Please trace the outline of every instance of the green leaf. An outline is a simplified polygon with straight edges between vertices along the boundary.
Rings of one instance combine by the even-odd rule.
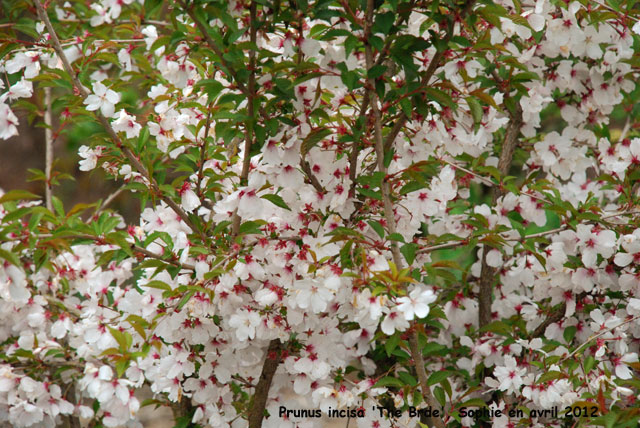
[[[431,87],[430,87],[425,90],[428,99],[435,101],[439,104],[443,106],[447,106],[454,109],[456,108],[456,103],[454,103],[449,94],[441,90]]]
[[[387,356],[391,356],[392,352],[396,349],[401,340],[400,335],[401,334],[396,333],[388,338],[384,345]]]
[[[405,371],[402,371],[398,373],[398,377],[407,385],[412,386],[412,387],[417,385],[418,381],[409,373]]]
[[[171,286],[167,284],[164,282],[157,280],[153,280],[142,286],[163,290],[166,291],[170,291],[172,290]]]
[[[434,395],[440,404],[440,405],[444,407],[446,403],[446,399],[444,389],[438,386],[434,388]]]
[[[540,384],[553,380],[565,378],[568,377],[564,373],[557,371],[548,371],[544,373],[540,376],[540,378],[535,383]]]
[[[387,168],[391,165],[390,164],[394,157],[395,152],[393,149],[393,148],[385,152],[383,161],[385,168]]]
[[[52,198],[52,204],[54,208],[56,213],[61,217],[65,215],[64,208],[62,201],[58,198],[54,196]]]
[[[141,317],[136,315],[129,315],[126,320],[139,335],[146,341],[146,337],[145,326],[148,326],[148,322]]]
[[[303,141],[301,145],[301,152],[304,157],[315,145],[316,145],[322,140],[333,132],[329,129],[324,127],[320,127],[312,130]]]
[[[367,77],[371,79],[376,79],[383,75],[387,68],[385,65],[376,65],[369,69],[367,73]]]
[[[241,234],[260,234],[262,233],[260,229],[260,228],[263,223],[260,223],[256,221],[247,221],[242,224],[239,229],[238,233]]]
[[[510,80],[514,82],[525,82],[535,80],[539,80],[539,76],[536,73],[532,72],[524,72],[516,74]]]
[[[356,71],[349,70],[344,62],[337,64],[336,66],[341,72],[340,78],[347,87],[349,91],[353,91],[358,83],[360,76]],[[345,45],[345,51],[347,50]]]
[[[504,322],[500,321],[495,321],[487,325],[486,325],[479,330],[482,332],[492,332],[498,334],[507,336],[510,335],[511,330]]]
[[[117,377],[120,378],[124,373],[126,371],[130,364],[130,360],[128,359],[121,359],[117,361],[115,365]]]
[[[184,416],[176,419],[173,428],[189,428],[191,424],[191,417],[189,416]]]
[[[401,234],[397,233],[392,233],[394,234],[390,234],[388,238],[389,240],[399,242],[403,242],[404,244],[405,240],[404,238]]]
[[[148,14],[145,16],[151,16],[155,11],[159,9],[162,4],[162,0],[145,0],[144,2],[144,6],[145,12]]]
[[[28,227],[29,231],[33,233],[40,224],[41,220],[44,215],[44,212],[40,211],[36,212],[34,212],[29,221]]]
[[[16,266],[20,267],[21,265],[20,261],[17,255],[9,251],[0,248],[0,258],[7,260],[7,261]]]
[[[443,379],[440,383],[445,391],[449,397],[452,397],[452,388],[448,379]]]
[[[333,231],[327,233],[327,235],[332,236],[337,236],[342,235],[353,236],[362,237],[361,233],[355,230],[345,227],[336,227],[336,228],[332,230]]]
[[[400,380],[394,377],[389,376],[385,376],[379,380],[378,381],[374,386],[374,388],[382,387],[386,387],[390,386],[394,387],[398,387],[400,388],[404,386],[404,383]]]
[[[616,424],[618,417],[617,412],[612,411],[604,415],[600,416],[592,421],[592,425],[603,426],[607,428],[612,428],[620,426],[619,424]]]
[[[6,224],[13,222],[15,220],[21,219],[33,211],[33,207],[22,207],[11,211],[3,217],[2,222]]]
[[[212,232],[212,235],[216,235],[218,234],[233,222],[229,221],[220,221],[222,222],[218,223]]]
[[[456,407],[456,408],[469,407],[487,407],[487,404],[483,399],[479,398],[474,398],[472,399],[466,400],[465,402],[459,403]]]
[[[448,371],[438,371],[431,374],[427,382],[428,386],[431,386],[439,383],[448,378],[452,373]]]
[[[30,199],[40,199],[40,196],[34,194],[30,192],[22,190],[11,190],[3,195],[0,199],[0,204],[11,201]]]
[[[193,290],[189,290],[182,298],[179,302],[177,306],[177,310],[181,310],[188,302],[195,293],[195,291]]]
[[[606,3],[610,5],[616,12],[620,12],[621,10],[620,6],[620,2],[617,0],[606,0]]]
[[[377,192],[373,190],[361,187],[360,187],[356,189],[358,192],[367,197],[378,200],[382,200],[382,197],[381,192],[377,191]]]
[[[467,97],[466,100],[469,106],[475,125],[478,126],[481,124],[484,115],[482,107],[476,98],[472,97]]]
[[[394,23],[395,18],[395,14],[392,12],[388,12],[377,15],[374,22],[373,29],[375,32],[379,32],[386,35],[389,33]]]
[[[116,341],[118,343],[120,351],[125,352],[128,350],[132,342],[132,338],[130,334],[124,331],[119,330],[108,326],[109,331]]]
[[[400,101],[400,105],[402,109],[402,110],[407,116],[411,117],[413,109],[413,107],[410,99],[408,98],[402,98]]]
[[[566,327],[563,333],[563,336],[566,342],[569,343],[573,340],[577,331],[577,327],[573,326]]]
[[[426,185],[417,181],[409,181],[408,183],[403,186],[400,190],[399,194],[403,195],[416,191],[423,189]]]
[[[281,208],[291,211],[290,207],[286,204],[282,197],[276,194],[266,194],[261,196],[262,199],[265,199],[269,201],[275,205]]]
[[[376,232],[380,237],[380,238],[384,238],[384,236],[385,234],[383,226],[377,221],[372,220],[368,221],[368,223]]]
[[[592,356],[588,356],[585,360],[584,362],[584,366],[585,374],[587,374],[592,370],[596,363],[596,361],[594,357]]]
[[[418,244],[412,243],[408,243],[404,245],[400,248],[401,252],[408,264],[410,265],[414,262],[417,250],[419,248]]]
[[[221,92],[224,87],[220,82],[214,79],[205,79],[200,81],[194,85],[194,90],[197,90],[199,88],[203,88],[206,94],[208,95],[209,101],[211,101]]]
[[[444,353],[448,352],[447,347],[443,345],[433,342],[428,342],[423,349],[423,355],[429,355],[433,354],[436,355],[438,354],[443,355],[443,351]],[[435,310],[435,308],[430,311],[430,316]]]

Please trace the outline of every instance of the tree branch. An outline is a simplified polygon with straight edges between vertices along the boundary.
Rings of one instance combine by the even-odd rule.
[[[349,158],[349,176],[351,183],[349,194],[355,196],[356,177],[357,169],[357,162],[360,149],[359,141],[356,139],[353,143]],[[385,62],[390,51],[393,40],[392,38],[388,38],[382,50],[378,55],[375,62],[374,67],[381,65]],[[360,108],[360,112],[358,121],[364,121],[370,102],[369,91],[365,91]],[[394,24],[397,27],[401,26],[409,16],[415,5],[415,0],[411,0],[406,9],[410,12],[399,16]],[[396,134],[400,131],[395,129],[391,131]],[[366,128],[366,123],[363,123],[363,128]],[[390,148],[385,147],[385,151]]]
[[[422,77],[420,86],[423,88],[427,88],[433,75],[440,65],[440,63],[445,56],[446,49],[439,49],[435,53]],[[386,137],[384,145],[385,150],[389,150],[398,135],[406,123],[409,118],[403,110],[395,123],[391,131]],[[450,20],[448,29],[442,40],[442,44],[446,46],[453,36],[454,29],[455,25],[453,20]],[[467,2],[461,11],[459,16],[461,20],[470,12],[476,0],[467,0]]]
[[[249,410],[248,423],[249,421],[249,428],[261,428],[268,396],[272,381],[281,359],[281,355],[282,345],[278,339],[275,339],[270,342],[268,347],[259,381],[255,389],[251,406]]]
[[[243,162],[240,178],[240,186],[247,186],[248,176],[250,171],[251,155],[251,151],[254,135],[255,118],[254,103],[256,92],[256,54],[255,49],[257,37],[257,3],[252,1],[250,7],[250,34],[251,48],[249,52],[249,73],[248,89],[245,89],[247,98],[247,106],[249,118],[245,124],[245,142]],[[237,236],[241,223],[241,219],[236,208],[233,214],[232,219],[232,237]]]
[[[413,333],[409,335],[409,341],[411,353],[416,369],[423,396],[428,406],[434,410],[436,409],[441,410],[440,404],[431,393],[428,383],[428,379],[425,368],[425,364],[418,340],[418,332],[414,329]],[[444,421],[441,418],[427,417],[427,425],[439,428],[445,427]]]
[[[390,234],[398,233],[390,193],[391,189],[388,180],[386,179],[387,171],[384,161],[385,147],[382,136],[381,115],[378,105],[378,97],[375,91],[375,80],[368,77],[367,91],[369,92],[370,104],[373,112],[374,124],[374,136],[377,166],[378,170],[383,173],[385,177],[381,185],[381,191],[385,218],[387,222],[387,227]],[[434,409],[441,410],[440,405],[433,396],[427,382],[428,379],[422,354],[418,346],[417,319],[413,324],[413,330],[410,336],[411,353],[420,382],[421,392],[426,401]],[[367,41],[371,33],[371,26],[373,22],[374,0],[368,0],[365,22],[365,58],[368,71],[374,66],[372,47]],[[399,271],[403,268],[403,260],[397,242],[393,241],[390,246],[394,263]],[[439,418],[429,418],[432,425],[441,428],[445,426],[443,420]],[[390,145],[396,137],[392,137]]]
[[[358,139],[354,139],[349,158],[349,176],[351,183],[349,192],[349,196],[355,196],[355,192],[357,169],[357,164],[360,147]],[[358,121],[363,121],[362,127],[366,129],[366,115],[370,102],[369,91],[367,90],[363,96]],[[380,55],[379,59],[383,57]]]
[[[532,338],[538,338],[544,334],[548,326],[559,321],[564,318],[564,316],[566,309],[566,304],[564,301],[559,308],[555,311],[550,314],[543,322],[543,323],[538,326],[530,336]]]
[[[133,153],[120,139],[108,120],[97,110],[95,114],[109,136],[119,149],[121,149],[129,161],[138,172],[148,181],[151,188],[191,229],[194,233],[198,233],[203,241],[206,242],[207,238],[203,232],[198,230],[196,226],[189,218],[186,212],[172,199],[161,192],[157,183],[137,157]],[[88,89],[83,86],[70,64],[64,52],[57,35],[40,0],[34,0],[40,19],[44,22],[46,27],[50,34],[52,46],[57,55],[60,59],[66,72],[70,75],[74,86],[79,93],[85,98],[90,95]]]
[[[170,402],[169,405],[171,409],[173,416],[174,421],[178,421],[181,418],[187,418],[191,419],[193,413],[193,409],[189,400],[183,398],[176,402]]]
[[[302,170],[311,183],[318,193],[324,194],[325,190],[311,169],[309,162],[303,157],[302,157],[300,161],[300,166]]]
[[[147,19],[143,19],[139,21],[132,20],[128,20],[119,20],[118,23],[121,24],[138,24],[142,25],[146,24],[148,25],[163,26],[169,26],[173,25],[170,22],[154,20]],[[88,23],[91,21],[87,19],[79,19],[60,19],[57,21],[64,23]]]
[[[479,283],[478,303],[479,307],[478,319],[480,328],[490,323],[492,316],[491,307],[492,301],[493,283],[497,270],[487,264],[487,258],[488,248],[485,244],[482,251],[482,258],[481,273]],[[499,158],[498,167],[501,177],[505,176],[508,172],[510,168],[517,143],[520,130],[523,124],[522,111],[520,105],[516,102],[516,111],[510,114],[511,118],[505,133],[504,142],[502,146],[502,151]],[[492,188],[492,202],[494,206],[498,198],[504,194],[504,189],[500,186]]]
[[[640,319],[640,315],[627,319],[619,324],[609,328],[605,329],[590,337],[582,344],[568,355],[557,363],[560,364],[577,354],[580,350],[587,346],[590,342],[620,327],[636,320]]]
[[[224,53],[213,39],[208,33],[206,26],[196,17],[192,7],[190,7],[181,1],[177,2],[186,12],[193,21],[205,40],[207,44],[219,58],[221,63],[227,72],[231,77],[240,91],[248,98],[255,95],[255,90],[251,91],[251,83],[249,80],[249,88],[239,79],[236,70],[224,59]],[[251,22],[253,27],[250,31],[252,35],[252,40],[254,40],[257,29],[254,24],[255,20],[252,18]],[[261,105],[258,110],[263,117],[269,117]]]
[[[468,240],[458,240],[460,241],[447,242],[431,246],[424,247],[418,250],[416,254],[423,254],[432,252],[437,250],[454,248],[459,246],[463,246],[468,244]],[[509,241],[522,242],[527,239],[542,237],[552,234],[560,232],[567,229],[568,226],[563,226],[561,227],[552,229],[545,231],[535,233],[515,238],[505,238],[505,241]]]
[[[219,58],[226,71],[233,79],[239,90],[248,98],[250,97],[250,90],[239,80],[236,72],[227,61],[224,57],[224,53],[209,34],[206,27],[197,17],[192,7],[190,7],[185,3],[181,1],[177,1],[180,6],[188,15],[194,23],[204,38],[207,44]]]
[[[45,97],[44,102],[45,142],[46,146],[45,153],[45,195],[46,207],[48,210],[53,211],[52,198],[53,198],[52,185],[52,169],[54,153],[53,152],[53,144],[54,142],[52,126],[52,112],[51,87],[45,87],[44,90]]]
[[[203,195],[202,182],[204,175],[204,164],[207,159],[208,141],[207,141],[209,134],[211,121],[211,117],[212,101],[208,106],[207,116],[205,126],[204,137],[201,144],[200,151],[200,157],[198,169],[197,184],[197,189],[196,193],[201,200],[204,200]]]
[[[125,189],[125,185],[123,185],[117,189],[106,197],[95,212],[94,216],[97,216],[106,209],[106,207],[114,201]]]
[[[157,254],[143,247],[138,246],[132,243],[130,247],[132,251],[145,255],[150,258],[156,259],[183,269],[191,270],[195,270],[195,266],[188,263],[182,263],[176,260],[166,260],[161,254]],[[44,239],[52,238],[59,239],[83,239],[96,241],[97,244],[112,244],[103,236],[94,236],[89,234],[79,233],[73,234],[62,234],[58,235],[48,234],[42,234],[38,235],[39,238]],[[115,242],[114,245],[118,245]]]

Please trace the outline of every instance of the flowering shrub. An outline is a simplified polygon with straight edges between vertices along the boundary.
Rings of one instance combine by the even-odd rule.
[[[0,196],[0,422],[19,427],[81,426],[140,426],[137,413],[142,405],[169,406],[178,426],[321,427],[323,420],[280,409],[362,409],[358,427],[427,426],[637,426],[640,322],[640,232],[637,182],[640,178],[640,135],[637,131],[640,13],[634,1],[522,1],[308,0],[48,1],[10,2],[1,27],[0,138],[17,135],[19,119],[46,127],[47,167],[36,176],[45,182],[45,198],[15,189]],[[100,169],[140,200],[140,221],[130,225],[103,200],[66,208],[56,196],[51,145],[80,123],[96,129],[79,150],[81,171]],[[148,384],[154,398],[141,403],[138,390]],[[621,132],[609,125],[626,122]]]

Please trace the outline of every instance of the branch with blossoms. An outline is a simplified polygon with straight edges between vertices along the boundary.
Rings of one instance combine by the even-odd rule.
[[[93,98],[101,102],[101,113],[95,113],[98,119],[114,143],[125,155],[129,161],[150,185],[152,190],[158,194],[161,199],[171,207],[176,213],[194,232],[198,232],[198,230],[191,221],[185,211],[170,198],[165,196],[159,190],[158,184],[127,146],[123,144],[115,131],[105,116],[118,97],[113,91],[104,89],[100,95],[92,95],[81,83],[78,79],[77,75],[73,70],[63,50],[57,35],[49,19],[47,14],[39,0],[34,0],[39,16],[49,31],[53,48],[58,56],[66,72],[71,76],[75,89],[87,99]],[[199,231],[204,241],[206,237]],[[104,85],[98,85],[98,89]]]
[[[506,176],[512,164],[513,157],[523,122],[522,117],[522,110],[520,106],[516,104],[515,111],[509,113],[510,120],[506,130],[497,167],[501,177]],[[488,265],[487,260],[487,247],[485,246],[482,251],[482,263],[479,284],[478,302],[479,308],[479,326],[482,327],[490,323],[491,319],[491,300],[493,283],[495,276],[496,270]],[[494,205],[500,196],[504,193],[499,187],[492,187],[492,201]],[[498,86],[504,82],[497,80]],[[510,95],[506,94],[507,100]]]
[[[375,85],[375,80],[369,77],[367,91],[373,115],[376,162],[378,170],[384,177],[380,187],[382,200],[384,207],[384,214],[389,234],[397,234],[397,227],[390,194],[390,186],[386,179],[387,171],[385,164],[385,145],[383,141],[381,119],[378,97],[374,89]],[[414,323],[411,339],[411,352],[420,382],[421,392],[427,403],[435,409],[441,410],[440,404],[436,400],[428,387],[424,361],[418,346],[418,332]],[[367,41],[371,36],[371,27],[373,23],[374,0],[368,0],[365,21],[364,36]],[[397,242],[391,242],[391,250],[394,264],[399,271],[404,268],[400,251]],[[367,75],[373,66],[373,58],[372,47],[367,43],[365,48]],[[439,428],[445,426],[441,419],[429,417],[428,422]]]

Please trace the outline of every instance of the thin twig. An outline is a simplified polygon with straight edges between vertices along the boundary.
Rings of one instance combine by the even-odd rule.
[[[626,137],[628,133],[631,128],[631,116],[628,116],[626,120],[625,124],[622,130],[619,138],[618,141],[622,142]]]
[[[432,77],[440,65],[445,56],[446,49],[441,49],[436,51],[435,55],[431,60],[427,69],[422,76],[420,86],[425,89],[429,86]],[[395,139],[406,123],[409,118],[403,110],[394,125],[391,131],[386,137],[384,145],[385,150],[389,150],[392,146]],[[445,47],[453,36],[454,30],[454,25],[453,20],[451,20],[442,42]],[[467,3],[460,14],[460,18],[464,18],[469,13],[475,2],[475,0],[468,0]],[[427,96],[425,92],[423,96]]]
[[[359,139],[354,139],[349,159],[349,177],[351,182],[349,194],[350,197],[355,196],[355,191],[357,171],[357,163],[360,150],[360,144]],[[362,124],[363,133],[366,128],[366,115],[370,102],[369,91],[366,91],[362,100],[358,121],[363,123]]]
[[[197,184],[197,194],[200,199],[204,199],[202,197],[202,182],[204,175],[204,164],[207,158],[208,143],[208,139],[210,128],[212,107],[213,101],[210,101],[208,108],[207,116],[205,126],[205,130],[204,137],[201,144],[200,156],[198,173]]]
[[[177,260],[172,259],[168,260],[161,255],[134,244],[130,244],[130,249],[134,252],[142,254],[150,258],[156,259],[183,269],[191,270],[195,270],[195,266],[188,263],[182,263]],[[44,239],[52,238],[59,239],[83,239],[96,241],[100,245],[119,245],[116,243],[111,243],[103,236],[94,236],[89,234],[77,233],[71,233],[69,234],[61,234],[57,235],[51,234],[41,234],[37,237]]]
[[[107,196],[107,198],[102,201],[102,202],[96,211],[95,216],[97,216],[105,210],[107,206],[113,202],[125,189],[126,185],[123,185]]]
[[[305,158],[306,157],[301,157],[300,166],[305,175],[309,180],[312,185],[318,193],[323,194],[326,192],[324,188],[315,175],[312,170],[309,163]]]
[[[460,240],[458,241],[448,242],[431,246],[421,248],[417,252],[417,254],[429,253],[437,250],[454,248],[460,246],[468,245],[469,244],[468,240]],[[569,226],[564,226],[556,228],[518,237],[508,238],[504,238],[505,241],[520,242],[530,239],[541,237],[552,234],[560,232],[567,229]]]
[[[448,161],[443,158],[439,158],[440,161],[473,176],[484,184],[488,187],[492,188],[496,187],[496,183],[495,183],[489,178],[481,175],[473,171],[458,164]],[[527,196],[538,201],[545,203],[552,203],[543,197],[538,196],[534,194],[526,192],[522,194]]]
[[[489,187],[493,187],[494,183],[488,178],[483,176],[457,164],[446,160],[446,159],[442,158],[439,160],[451,166],[455,169],[458,169],[477,178],[479,180],[485,185]]]
[[[224,56],[224,53],[217,43],[212,38],[209,34],[206,27],[197,17],[192,7],[190,7],[184,2],[178,0],[177,2],[181,7],[189,16],[205,39],[209,47],[213,50],[220,60],[227,73],[233,78],[238,89],[248,98],[250,93],[248,89],[238,78],[236,70],[228,63]]]
[[[572,357],[577,354],[577,353],[591,342],[608,333],[624,325],[634,321],[640,319],[640,315],[636,315],[638,316],[633,317],[622,322],[621,323],[607,329],[603,330],[596,334],[590,337],[582,344],[568,355],[561,360],[560,359],[560,364],[561,363]]]
[[[168,22],[164,21],[152,20],[147,19],[143,19],[139,21],[131,20],[118,20],[118,24],[126,24],[130,23],[137,24],[143,24],[161,26],[171,26],[172,24]],[[79,19],[59,19],[58,22],[69,23],[86,23],[89,21],[86,19]]]
[[[182,263],[176,260],[169,260],[165,259],[162,255],[159,255],[148,250],[142,247],[136,245],[132,245],[132,251],[140,253],[150,258],[153,258],[164,262],[181,268],[195,271],[195,266],[188,263]]]
[[[52,197],[53,199],[52,184],[52,168],[54,155],[53,150],[53,144],[54,142],[52,124],[52,112],[51,87],[44,87],[44,102],[45,142],[46,146],[45,153],[45,194],[46,208],[51,211],[53,210]]]

